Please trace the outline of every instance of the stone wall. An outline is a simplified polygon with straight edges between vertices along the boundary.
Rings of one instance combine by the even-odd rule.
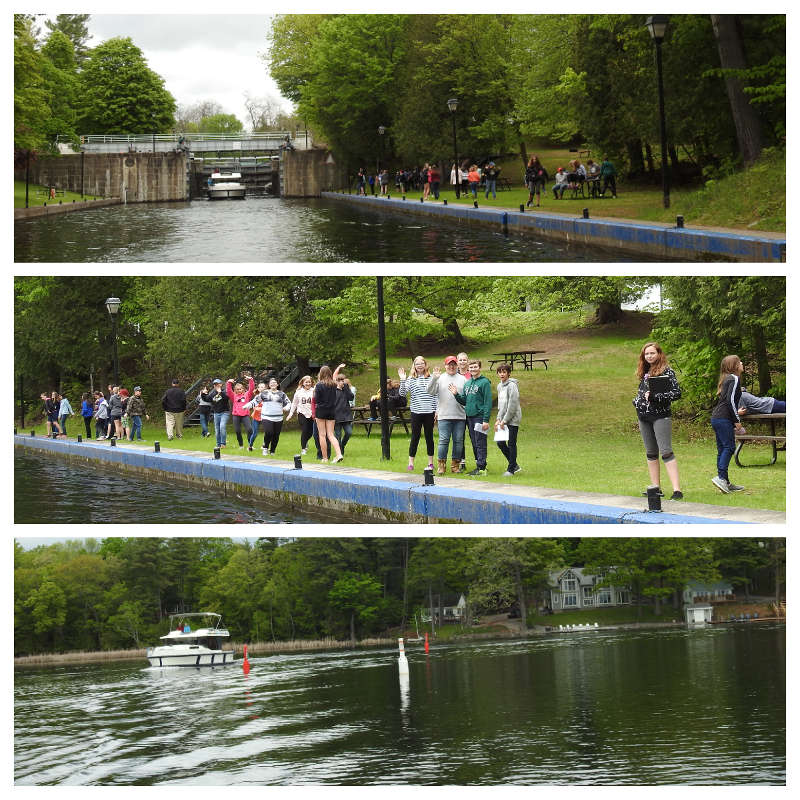
[[[332,153],[325,149],[313,149],[304,151],[297,150],[283,151],[280,167],[280,193],[282,197],[319,197],[323,191],[330,191],[345,187],[346,181],[343,168],[337,163]]]
[[[30,164],[30,182],[81,193],[81,175],[83,171],[83,193],[103,197],[118,197],[124,202],[180,201],[187,199],[186,156],[182,153],[121,153],[117,154],[79,154],[37,159]],[[15,174],[16,179],[25,180],[24,170]]]

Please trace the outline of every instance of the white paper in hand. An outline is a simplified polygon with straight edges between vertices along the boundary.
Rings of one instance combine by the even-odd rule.
[[[503,441],[509,441],[509,431],[508,427],[503,427],[495,430],[494,437],[494,442]]]
[[[483,424],[480,422],[476,422],[474,426],[474,430],[479,433],[486,435],[487,433],[488,432],[483,429]]]

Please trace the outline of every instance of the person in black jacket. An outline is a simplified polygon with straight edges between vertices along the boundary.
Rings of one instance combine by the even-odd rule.
[[[640,381],[637,394],[632,402],[637,412],[640,431],[644,444],[651,485],[660,487],[659,451],[673,488],[672,500],[683,500],[676,459],[672,449],[671,436],[672,432],[671,403],[680,398],[681,392],[674,371],[670,368],[666,357],[658,343],[649,341],[643,347],[640,353],[636,374]],[[670,381],[667,391],[650,392],[649,379],[662,376]]]
[[[216,444],[217,448],[226,447],[227,429],[227,424],[231,417],[231,408],[230,401],[221,379],[215,378],[213,382],[211,391],[205,393],[201,393],[201,398],[210,404],[212,410],[216,440]]]
[[[177,379],[173,379],[170,387],[163,396],[161,402],[162,408],[165,413],[166,430],[168,440],[172,440],[174,436],[180,439],[182,435],[184,416],[187,407],[186,394],[181,388]]]
[[[736,355],[730,355],[723,358],[721,362],[718,390],[711,416],[711,424],[715,434],[717,446],[717,475],[712,478],[712,482],[723,494],[742,490],[744,487],[733,484],[729,481],[728,468],[735,449],[735,433],[745,434],[745,430],[741,423],[738,410],[742,392],[741,385],[741,377],[743,366],[741,359]]]
[[[528,163],[525,174],[525,182],[529,192],[529,198],[526,205],[530,207],[535,194],[537,199],[536,206],[539,207],[541,198],[541,190],[549,178],[547,171],[541,163],[537,155],[532,155]]]

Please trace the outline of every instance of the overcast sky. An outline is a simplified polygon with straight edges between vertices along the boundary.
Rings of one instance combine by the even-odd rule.
[[[258,56],[267,50],[266,36],[271,18],[267,15],[227,14],[212,15],[196,14],[92,14],[87,26],[92,37],[88,42],[88,47],[94,47],[106,40],[117,36],[130,37],[147,59],[149,67],[164,79],[166,87],[179,105],[190,105],[205,100],[217,101],[227,113],[232,113],[249,128],[250,121],[244,106],[245,92],[254,97],[269,96],[287,111],[291,111],[292,104],[281,97],[277,87],[268,74],[266,63]]]

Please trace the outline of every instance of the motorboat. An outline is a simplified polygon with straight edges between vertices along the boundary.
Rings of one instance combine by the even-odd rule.
[[[147,648],[146,654],[151,666],[158,667],[193,667],[226,665],[234,663],[234,650],[222,648],[230,636],[229,631],[221,625],[221,615],[211,612],[173,614],[169,616],[170,631],[159,639],[163,644]]]
[[[207,195],[210,200],[221,199],[245,199],[246,193],[246,188],[244,184],[240,182],[242,173],[217,171],[211,174],[207,190]]]

